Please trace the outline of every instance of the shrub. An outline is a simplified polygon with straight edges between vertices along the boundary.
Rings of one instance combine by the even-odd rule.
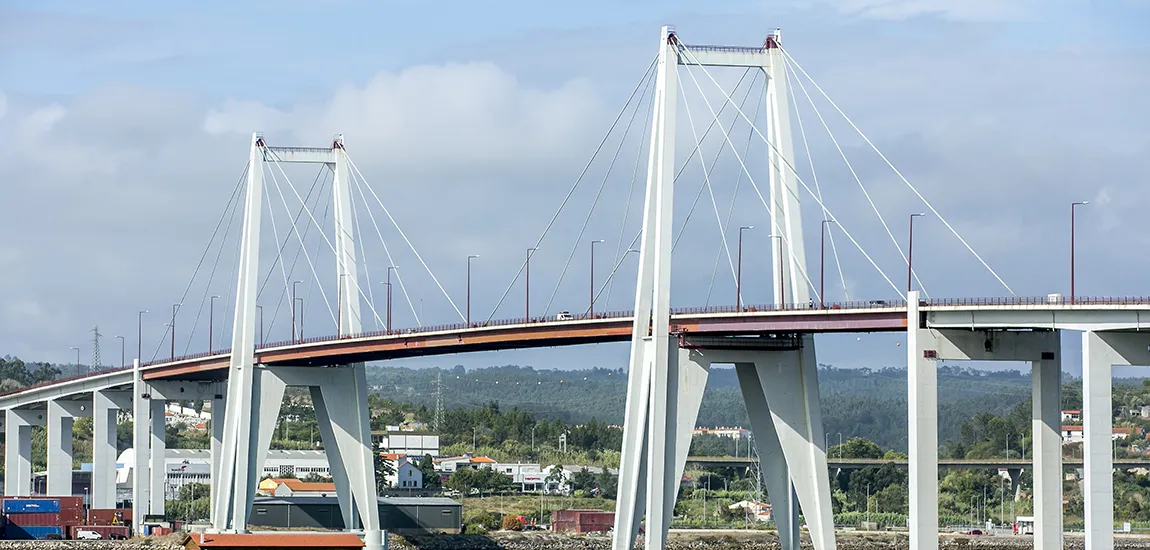
[[[523,530],[524,526],[519,517],[510,515],[503,516],[502,525],[502,530],[519,531]]]
[[[465,533],[469,535],[487,535],[488,531],[482,526],[477,524],[467,524],[465,527]]]

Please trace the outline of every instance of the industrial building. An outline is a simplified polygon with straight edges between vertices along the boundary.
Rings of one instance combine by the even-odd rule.
[[[401,535],[443,534],[459,534],[462,530],[462,504],[451,499],[438,497],[378,497],[380,524],[382,529]],[[335,497],[257,497],[254,502],[249,524],[254,527],[305,529],[345,529],[338,501]]]

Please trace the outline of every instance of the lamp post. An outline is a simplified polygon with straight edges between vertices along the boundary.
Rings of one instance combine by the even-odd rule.
[[[125,341],[125,337],[121,335],[113,336],[121,341],[121,368],[125,368],[126,366]]]
[[[386,328],[389,333],[393,330],[392,327],[392,291],[391,274],[393,271],[397,271],[397,266],[389,266],[387,272],[387,279],[386,283],[387,287],[386,302]]]
[[[299,303],[299,337],[298,341],[301,342],[303,341],[305,337],[304,309],[305,299],[302,297],[296,298]]]
[[[912,276],[913,238],[914,218],[925,216],[925,213],[912,213],[909,217],[909,229],[907,259],[908,264],[907,279],[907,292],[909,293],[912,287]]]
[[[478,255],[468,255],[467,260],[466,305],[466,322],[469,327],[471,323],[470,317],[471,289],[471,260],[480,256]]]
[[[77,376],[81,376],[80,361],[80,351],[78,347],[73,346],[69,349],[76,351],[76,372]]]
[[[291,317],[292,327],[291,332],[292,344],[297,343],[296,332],[296,285],[303,281],[296,280],[292,282],[292,296]]]
[[[174,361],[175,340],[176,334],[175,335],[176,323],[176,315],[179,308],[182,304],[181,303],[173,304],[172,315],[170,324],[171,338],[171,360]]]
[[[1070,224],[1071,228],[1070,243],[1070,304],[1075,303],[1075,207],[1088,205],[1090,201],[1080,201],[1071,203],[1071,215]]]
[[[736,311],[741,311],[741,263],[743,235],[743,231],[753,229],[753,226],[740,226],[738,234],[737,259],[736,282]]]
[[[209,300],[210,304],[209,313],[209,344],[208,351],[210,355],[213,350],[214,320],[214,300],[221,297],[217,295],[212,295]]]
[[[526,249],[525,276],[525,318],[529,323],[531,319],[530,314],[530,260],[534,252],[539,249],[536,247],[531,247]]]
[[[138,342],[137,359],[142,361],[142,315],[150,312],[147,310],[140,310],[138,313]]]
[[[826,219],[821,222],[820,243],[820,264],[819,287],[819,296],[820,300],[819,305],[819,309],[823,309],[825,302],[824,286],[825,276],[825,237],[827,225],[829,223],[837,223],[832,219]]]
[[[590,297],[588,314],[588,318],[594,318],[594,304],[595,298],[594,275],[594,256],[595,244],[599,243],[603,243],[606,241],[600,239],[590,241]]]

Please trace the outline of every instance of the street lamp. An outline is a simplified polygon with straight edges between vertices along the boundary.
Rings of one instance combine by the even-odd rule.
[[[69,348],[76,351],[76,372],[77,376],[81,376],[80,367],[80,349],[74,346]]]
[[[785,301],[785,281],[783,241],[783,235],[779,234],[771,234],[770,239],[779,239],[778,246],[778,260],[779,264],[778,279],[778,292],[776,296],[776,301],[777,307],[781,309]]]
[[[292,324],[291,335],[293,344],[297,343],[296,334],[296,285],[304,281],[296,280],[292,282],[292,295],[291,318]]]
[[[213,337],[214,307],[214,300],[221,297],[217,295],[212,295],[210,298],[209,321],[209,346],[208,351],[210,355],[213,350]]]
[[[293,301],[293,305],[297,300],[299,303],[299,337],[298,342],[302,342],[305,338],[305,330],[304,332],[305,325],[304,320],[305,316],[305,312],[304,308],[305,300],[302,296]]]
[[[264,344],[264,340],[265,336],[264,331],[263,314],[264,310],[262,305],[256,305],[257,309],[259,313],[260,327],[260,342],[261,348]]]
[[[1080,201],[1071,203],[1071,222],[1070,251],[1070,304],[1075,303],[1075,207],[1088,205],[1090,201]]]
[[[821,222],[820,243],[820,265],[819,288],[819,297],[820,299],[819,308],[823,309],[825,302],[824,286],[825,274],[825,239],[827,224],[832,223],[836,223],[836,221],[832,219],[826,219]]]
[[[530,260],[534,252],[538,250],[538,247],[531,247],[526,249],[525,276],[525,319],[530,323]]]
[[[126,368],[125,345],[125,337],[121,335],[113,336],[121,341],[121,368]]]
[[[480,256],[478,255],[467,255],[467,271],[466,304],[466,322],[469,327],[471,324],[470,316],[471,290],[471,260]]]
[[[387,279],[386,283],[387,287],[386,302],[386,311],[385,315],[386,319],[386,330],[391,333],[392,329],[392,292],[391,273],[395,270],[397,273],[398,266],[389,266],[387,270]]]
[[[738,234],[737,261],[736,288],[736,311],[741,311],[741,259],[742,253],[743,231],[753,229],[754,226],[740,226]]]
[[[913,243],[913,238],[914,218],[925,216],[925,213],[911,213],[909,219],[909,233],[907,257],[908,266],[907,277],[907,292],[909,293],[912,287],[912,265]]]
[[[590,241],[590,303],[588,313],[588,318],[594,318],[594,313],[593,311],[595,298],[594,275],[594,246],[598,243],[603,243],[606,241],[600,239]]]
[[[150,312],[147,310],[140,310],[138,313],[138,341],[137,360],[142,360],[142,315]]]
[[[176,336],[175,332],[176,326],[176,315],[178,310],[182,303],[173,304],[172,315],[170,324],[171,334],[171,360],[174,361],[175,340]]]

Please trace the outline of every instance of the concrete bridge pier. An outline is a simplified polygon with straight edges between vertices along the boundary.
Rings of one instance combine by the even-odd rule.
[[[46,456],[47,462],[47,482],[46,493],[50,496],[72,496],[73,446],[73,428],[74,418],[91,415],[92,403],[90,399],[76,400],[52,399],[47,402],[47,410],[48,414]]]
[[[1138,332],[1105,332],[1085,331],[1082,338],[1083,368],[1083,406],[1085,531],[1087,550],[1108,550],[1114,548],[1113,521],[1112,389],[1112,366],[1150,365],[1150,334]]]
[[[835,548],[829,481],[818,398],[816,366],[812,335],[787,335],[783,337],[691,339],[685,337],[670,345],[665,387],[650,372],[648,408],[640,415],[628,416],[626,441],[647,441],[634,455],[625,453],[620,473],[619,502],[635,504],[617,508],[615,550],[633,548],[638,522],[645,509],[647,519],[646,548],[662,548],[677,493],[711,364],[734,364],[747,405],[768,493],[779,529],[782,547],[789,550],[799,548],[799,508],[804,510],[813,545],[818,550]],[[643,397],[635,395],[647,373],[631,373],[636,386],[629,385],[629,403]],[[651,518],[661,516],[663,521],[653,528]]]
[[[131,409],[131,393],[122,391],[97,390],[92,393],[93,442],[93,468],[91,482],[91,508],[115,508],[116,500],[116,477],[117,423],[119,411]]]
[[[10,496],[26,496],[31,494],[32,467],[31,456],[31,426],[44,426],[48,418],[44,409],[12,409],[5,410],[4,426],[5,440],[5,461],[4,494]]]
[[[933,329],[925,328],[919,309],[919,292],[908,292],[908,333],[909,479],[910,541],[912,550],[938,550],[938,396],[937,363],[944,360],[1005,361],[1030,361],[1033,367],[1033,425],[1035,434],[1034,453],[1036,548],[1061,548],[1062,521],[1060,421],[1060,337],[1058,331],[1028,331]]]

